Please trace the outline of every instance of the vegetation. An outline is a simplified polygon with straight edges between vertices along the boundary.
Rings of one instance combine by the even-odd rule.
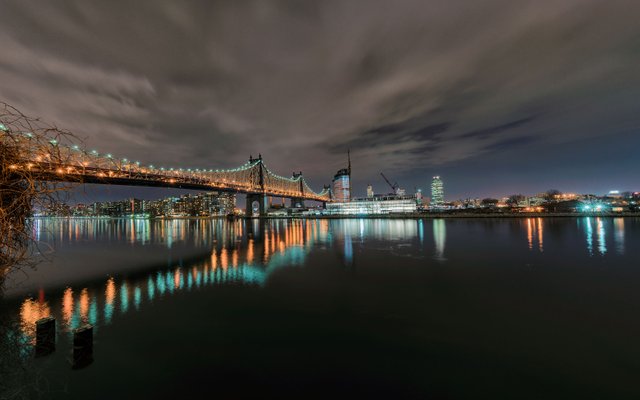
[[[59,194],[69,185],[53,184],[39,180],[31,171],[31,163],[47,163],[59,158],[59,142],[72,140],[73,136],[68,132],[26,116],[10,105],[0,102],[0,288],[6,275],[10,269],[33,264],[32,253],[35,248],[29,218],[34,208],[46,208],[59,200]]]

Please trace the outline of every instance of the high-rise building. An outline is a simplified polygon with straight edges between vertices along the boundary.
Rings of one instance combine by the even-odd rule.
[[[350,201],[351,197],[350,183],[351,169],[350,158],[350,154],[348,151],[348,168],[339,170],[334,177],[332,182],[333,184],[333,197],[335,201],[340,202],[346,202]]]
[[[371,184],[370,183],[367,187],[367,198],[372,198],[374,197],[374,193],[373,188]]]
[[[431,207],[441,207],[444,203],[444,196],[443,183],[439,176],[434,176],[432,180],[431,187]]]

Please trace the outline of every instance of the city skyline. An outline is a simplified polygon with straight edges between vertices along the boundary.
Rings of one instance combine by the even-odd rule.
[[[364,196],[367,184],[383,187],[378,175],[382,171],[409,191],[416,187],[427,190],[431,175],[447,177],[447,192],[453,198],[494,196],[499,193],[534,193],[553,188],[568,192],[605,193],[612,189],[637,191],[639,183],[633,169],[640,122],[634,100],[640,92],[635,48],[637,3],[625,3],[625,8],[598,1],[564,1],[541,8],[534,2],[495,1],[478,5],[473,2],[387,2],[300,4],[251,3],[191,5],[135,3],[124,16],[120,7],[69,1],[32,7],[18,1],[3,2],[1,43],[6,55],[0,62],[1,98],[24,112],[73,131],[91,147],[148,163],[201,168],[234,166],[261,151],[276,171],[302,171],[314,188],[330,183],[335,171],[344,167],[346,150],[352,150],[354,196]]]

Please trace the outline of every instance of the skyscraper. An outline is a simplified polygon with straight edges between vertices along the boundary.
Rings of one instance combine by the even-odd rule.
[[[335,201],[340,202],[349,202],[351,198],[350,181],[351,171],[350,154],[348,151],[348,168],[339,170],[336,174],[333,179],[333,197]]]
[[[431,207],[441,207],[444,203],[444,196],[443,183],[439,176],[434,176],[432,180],[431,187]]]

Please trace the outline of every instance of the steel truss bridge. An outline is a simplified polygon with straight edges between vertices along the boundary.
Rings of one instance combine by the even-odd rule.
[[[89,151],[75,144],[64,144],[55,139],[47,139],[27,133],[21,134],[9,134],[0,128],[0,145],[15,148],[19,157],[8,167],[16,172],[16,176],[27,173],[36,179],[46,181],[177,188],[197,190],[241,193],[247,195],[247,212],[253,203],[258,200],[260,214],[265,214],[268,206],[268,197],[282,197],[300,203],[306,200],[325,203],[332,201],[330,187],[326,186],[319,192],[314,191],[308,184],[301,173],[294,173],[292,177],[281,176],[271,171],[265,164],[261,156],[257,158],[250,157],[246,163],[236,168],[228,169],[169,168],[144,164],[124,158],[118,158],[110,154],[102,154],[94,150]]]

